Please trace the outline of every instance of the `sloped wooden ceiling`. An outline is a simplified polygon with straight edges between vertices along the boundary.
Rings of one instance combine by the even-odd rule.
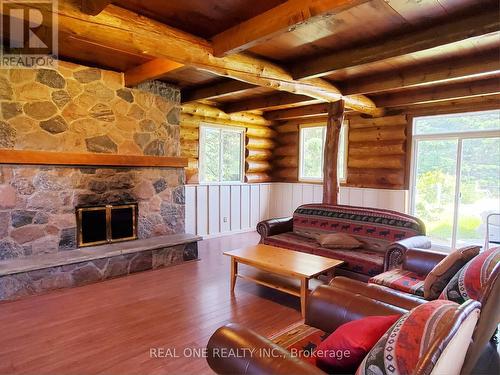
[[[235,76],[230,72],[201,66],[194,61],[182,61],[183,65],[150,77],[176,84],[183,88],[183,101],[201,100],[229,112],[258,110],[266,112],[268,118],[276,120],[299,116],[321,115],[326,107],[323,103],[334,98],[337,92],[351,96],[364,94],[368,105],[399,108],[407,105],[492,96],[498,93],[496,82],[500,68],[498,58],[500,36],[498,14],[499,3],[495,0],[424,0],[420,1],[394,0],[300,0],[193,0],[173,1],[151,0],[83,0],[95,12],[104,9],[104,13],[86,21],[102,23],[106,18],[106,9],[130,11],[187,33],[178,36],[202,37],[215,55],[236,56],[234,52],[243,51],[251,64],[276,64],[292,75],[298,85],[312,78],[311,85],[324,85],[330,96],[311,94],[308,90],[291,93],[295,89],[276,90],[276,81],[263,84]],[[158,57],[155,51],[139,51],[110,43],[103,43],[77,34],[60,42],[63,58],[120,71],[149,70],[147,63]],[[81,4],[82,0],[61,0],[62,4]],[[280,23],[289,15],[285,30]],[[404,98],[398,101],[394,98],[400,95]],[[158,71],[156,61],[152,65]]]

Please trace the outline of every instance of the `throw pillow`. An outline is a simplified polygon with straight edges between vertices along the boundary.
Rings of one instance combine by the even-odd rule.
[[[330,335],[325,340],[319,344],[313,355],[316,360],[316,365],[324,371],[337,374],[354,373],[361,363],[366,355],[382,336],[400,317],[400,315],[391,315],[389,316],[372,316],[349,322],[344,324],[339,327]]]
[[[465,264],[479,254],[480,246],[477,246],[469,246],[463,247],[452,252],[439,262],[426,277],[424,284],[424,298],[431,300],[437,299],[450,280]]]
[[[335,249],[339,248],[342,249],[352,249],[361,247],[363,244],[353,236],[343,233],[330,233],[326,234],[320,234],[317,240],[319,244],[323,247]]]
[[[490,278],[495,272],[499,272],[500,268],[498,265],[500,261],[500,247],[495,247],[481,253],[465,264],[455,276],[454,275],[439,297],[441,299],[454,301],[461,304],[469,299],[473,299],[482,303],[483,294]]]

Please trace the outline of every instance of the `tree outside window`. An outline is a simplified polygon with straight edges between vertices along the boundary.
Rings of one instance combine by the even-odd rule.
[[[200,181],[203,183],[219,183],[242,182],[243,172],[243,140],[244,130],[237,128],[231,128],[216,126],[202,125],[200,128]]]
[[[314,126],[301,127],[300,132],[300,164],[299,179],[303,181],[322,181],[323,177],[323,167],[324,149],[326,133],[326,125],[318,125]],[[347,125],[343,124],[340,135],[338,157],[338,177],[340,181],[344,181],[346,177],[346,127]]]

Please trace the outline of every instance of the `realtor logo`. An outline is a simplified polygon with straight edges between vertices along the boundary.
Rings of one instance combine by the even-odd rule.
[[[0,34],[3,42],[0,54],[0,68],[55,68],[57,63],[58,42],[57,23],[57,0],[39,0],[35,1],[17,0],[0,0],[0,12],[2,16],[2,21],[0,27]]]

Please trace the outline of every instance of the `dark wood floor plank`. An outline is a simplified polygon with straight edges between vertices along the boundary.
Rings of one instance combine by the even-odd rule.
[[[229,322],[238,322],[264,335],[269,335],[301,320],[299,299],[282,293],[239,280],[236,287],[235,299],[231,297],[229,289],[229,257],[222,256],[222,252],[259,242],[256,233],[248,233],[206,240],[200,243],[200,261],[188,263],[164,269],[145,272],[81,287],[57,291],[12,302],[0,303],[0,374],[122,374],[211,373],[204,358],[188,358],[160,359],[150,358],[149,351],[151,347],[176,348],[179,355],[186,348],[194,349],[205,346],[210,336],[218,327]]]

